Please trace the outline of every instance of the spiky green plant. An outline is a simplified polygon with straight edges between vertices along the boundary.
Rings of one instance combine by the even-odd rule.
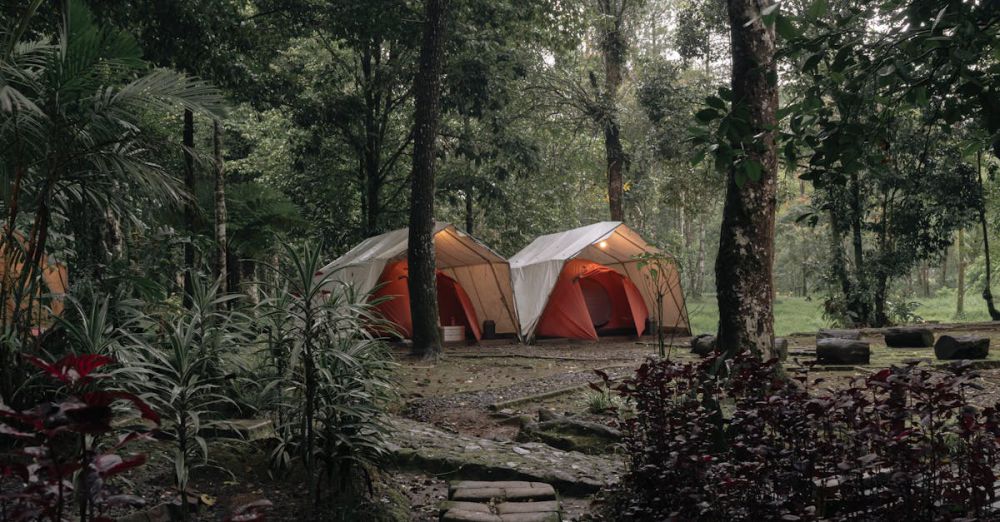
[[[210,465],[209,454],[210,437],[206,433],[219,429],[220,410],[233,402],[224,395],[220,376],[210,368],[217,360],[201,341],[206,338],[196,312],[186,311],[171,319],[167,318],[149,322],[154,326],[147,336],[133,336],[134,342],[126,347],[128,363],[126,386],[136,392],[157,410],[166,421],[160,430],[169,436],[173,447],[169,456],[174,466],[174,485],[179,492],[182,506],[187,506],[188,486],[193,469]]]
[[[310,506],[314,509],[320,505],[319,499],[332,496],[320,494],[320,483],[328,484],[334,497],[354,485],[367,467],[378,465],[385,451],[388,430],[384,415],[386,405],[393,395],[392,374],[394,366],[388,347],[371,333],[381,322],[364,296],[335,282],[332,274],[324,271],[319,249],[311,245],[301,248],[287,247],[276,272],[276,284],[261,305],[271,325],[265,349],[273,378],[269,388],[273,402],[270,406],[281,441],[272,454],[272,461],[281,465],[300,460],[307,476]]]

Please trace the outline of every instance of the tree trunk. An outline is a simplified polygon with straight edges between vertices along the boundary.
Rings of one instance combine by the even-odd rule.
[[[964,230],[959,229],[956,247],[957,280],[956,293],[956,317],[961,318],[964,314],[965,275],[965,265],[963,252]]]
[[[716,263],[716,284],[720,315],[718,337],[719,346],[729,355],[747,349],[768,360],[774,356],[773,307],[773,269],[777,166],[776,146],[772,129],[776,127],[776,112],[778,105],[777,74],[775,58],[775,33],[761,19],[760,10],[772,4],[772,0],[728,0],[732,50],[732,88],[734,103],[746,106],[753,132],[745,140],[759,140],[755,145],[747,147],[747,159],[759,162],[762,168],[761,180],[737,184],[738,163],[729,167],[718,257]],[[740,149],[745,143],[733,143],[734,148]]]
[[[801,268],[802,274],[801,285],[801,289],[800,289],[802,297],[808,297],[808,276],[809,272],[808,267],[806,263],[802,263]]]
[[[874,304],[877,308],[885,303],[871,303],[868,298],[868,293],[871,289],[870,281],[866,275],[863,246],[863,208],[860,183],[857,172],[852,172],[850,176],[850,195],[852,246],[854,266],[854,272],[856,276],[856,283],[855,294],[848,301],[848,306],[864,324],[871,324],[873,317],[870,304]]]
[[[949,255],[951,250],[950,248],[945,248],[944,254],[942,258],[942,262],[940,267],[939,288],[945,288],[949,285],[947,283]]]
[[[982,195],[979,211],[979,215],[982,228],[985,259],[985,287],[982,295],[987,305],[991,320],[996,321],[1000,321],[1000,312],[995,307],[991,290],[991,261],[988,234],[988,225],[986,216],[985,201],[985,196],[982,178],[982,151],[977,151],[977,167],[979,188]]]
[[[418,69],[414,83],[415,111],[414,144],[411,180],[411,202],[408,244],[408,288],[410,292],[413,352],[426,357],[436,357],[441,350],[436,283],[435,251],[433,242],[435,179],[435,147],[440,115],[441,74],[443,67],[445,20],[448,0],[424,0],[425,20]]]
[[[190,296],[193,292],[192,273],[195,269],[195,251],[193,242],[196,231],[196,224],[195,173],[193,152],[194,148],[194,133],[193,112],[185,108],[183,120],[184,172],[185,187],[188,193],[184,206],[184,217],[185,225],[189,234],[189,241],[184,244],[184,269],[183,282],[184,289],[183,303],[185,307],[192,305]]]
[[[473,186],[469,181],[465,190],[465,225],[466,233],[472,235],[474,230]]]
[[[228,291],[227,216],[225,193],[225,171],[222,150],[222,127],[220,121],[216,120],[213,123],[213,144],[215,179],[215,230],[216,252],[216,277],[220,282],[219,293],[224,294]]]
[[[698,225],[698,233],[699,237],[698,250],[696,260],[696,277],[693,292],[695,297],[700,297],[704,289],[706,256],[706,234],[704,220],[699,220]]]
[[[624,221],[623,202],[624,184],[623,180],[626,157],[620,135],[620,124],[618,116],[617,97],[622,81],[627,49],[627,44],[623,33],[624,3],[628,0],[598,0],[600,44],[604,68],[604,86],[601,98],[603,127],[605,142],[608,182],[608,194],[611,220]]]

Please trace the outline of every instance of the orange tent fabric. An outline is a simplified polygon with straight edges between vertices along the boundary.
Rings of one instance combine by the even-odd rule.
[[[599,330],[634,328],[639,336],[644,332],[648,311],[640,292],[631,280],[606,266],[588,260],[573,259],[566,262],[539,321],[537,333],[543,336],[597,340]]]
[[[399,334],[408,339],[412,336],[411,308],[408,289],[408,266],[405,260],[388,264],[379,279],[377,288],[372,296],[372,300],[382,300],[375,306],[384,318],[395,325]],[[439,314],[442,326],[465,326],[473,335],[477,341],[483,336],[475,310],[468,295],[458,282],[440,271],[436,271]]]

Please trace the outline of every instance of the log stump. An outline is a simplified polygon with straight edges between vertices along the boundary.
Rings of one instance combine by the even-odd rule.
[[[895,348],[921,348],[934,346],[934,336],[933,331],[928,328],[918,327],[893,327],[885,330],[883,335],[887,346]]]
[[[934,349],[937,359],[946,360],[987,359],[989,352],[990,338],[977,336],[970,335],[962,336],[942,335],[938,339],[934,346]]]
[[[870,359],[871,351],[869,343],[865,341],[837,338],[826,338],[817,341],[816,350],[817,364],[835,365],[870,364]]]
[[[702,357],[707,357],[716,351],[716,336],[709,334],[701,334],[691,339],[691,352]]]
[[[828,339],[833,338],[837,339],[860,340],[861,338],[861,334],[860,330],[852,329],[820,329],[816,335],[817,341],[824,339]]]

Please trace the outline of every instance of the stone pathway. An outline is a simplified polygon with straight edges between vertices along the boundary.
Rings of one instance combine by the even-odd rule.
[[[526,481],[548,483],[563,495],[588,495],[618,481],[623,467],[623,462],[613,456],[589,455],[573,451],[562,451],[540,443],[518,443],[510,441],[498,441],[466,436],[448,432],[427,424],[399,417],[393,417],[390,422],[394,430],[390,450],[397,466],[419,470],[449,479]]]
[[[560,507],[554,488],[550,484],[524,481],[458,481],[451,484],[449,488],[449,501],[442,505],[441,522],[561,522]]]

